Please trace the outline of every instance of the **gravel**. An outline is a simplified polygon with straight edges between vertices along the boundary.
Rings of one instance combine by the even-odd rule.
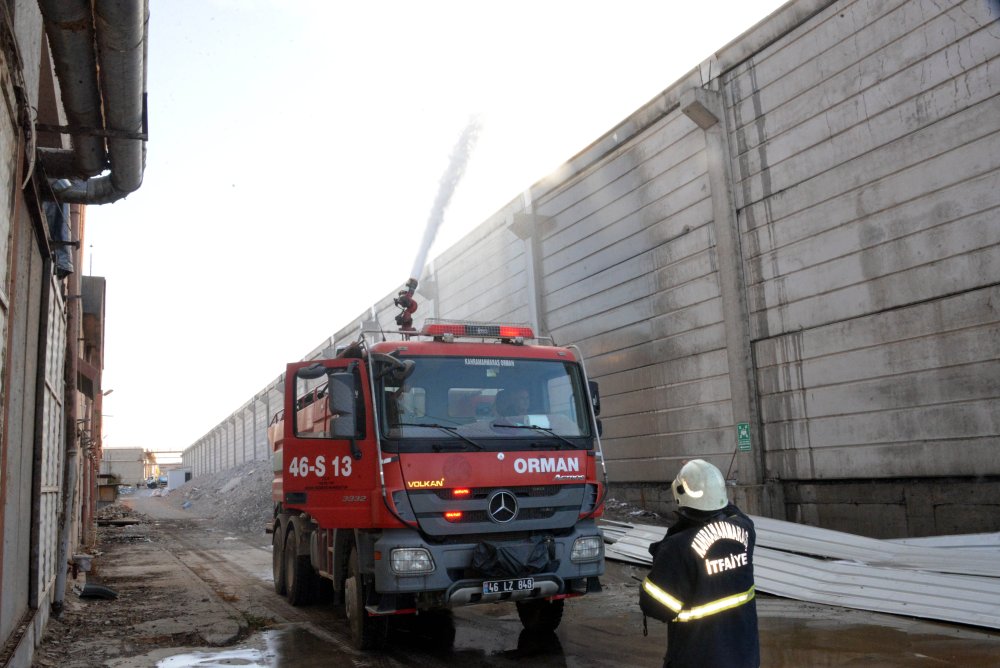
[[[273,511],[271,496],[271,487],[273,476],[270,461],[253,461],[219,472],[202,475],[164,494],[164,498],[174,507],[185,511],[194,516],[212,519],[220,530],[259,537],[264,535],[265,525],[270,521]]]

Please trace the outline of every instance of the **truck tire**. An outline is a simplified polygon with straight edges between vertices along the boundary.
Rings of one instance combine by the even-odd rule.
[[[357,549],[351,549],[348,565],[348,576],[344,583],[345,593],[345,610],[351,633],[352,642],[355,648],[361,650],[367,650],[379,648],[385,644],[388,634],[388,618],[381,616],[370,616],[365,608],[366,586],[361,573]]]
[[[286,589],[286,598],[290,604],[297,607],[308,604],[312,601],[313,585],[313,572],[308,555],[298,555],[298,539],[296,527],[292,526],[288,532],[284,546],[284,577]]]
[[[555,600],[533,599],[522,601],[517,601],[516,605],[519,617],[525,630],[535,633],[552,632],[560,625],[564,607],[564,599]]]
[[[284,525],[275,523],[274,530],[272,536],[272,568],[275,593],[282,596],[286,595],[285,569],[283,553],[284,545]]]

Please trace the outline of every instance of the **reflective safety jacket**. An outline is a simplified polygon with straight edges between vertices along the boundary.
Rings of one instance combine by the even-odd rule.
[[[679,521],[669,529],[665,538],[649,547],[654,559],[652,568],[640,591],[640,605],[644,614],[668,623],[668,642],[665,666],[671,668],[757,668],[760,662],[756,606],[754,598],[753,553],[755,542],[755,530],[752,521],[731,503],[723,510],[707,512],[681,508]]]

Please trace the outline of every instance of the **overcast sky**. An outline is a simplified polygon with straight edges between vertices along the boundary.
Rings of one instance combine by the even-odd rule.
[[[451,150],[471,115],[479,115],[483,129],[428,257],[432,259],[535,182],[546,176],[711,55],[783,4],[780,0],[718,0],[714,2],[610,0],[344,2],[321,0],[150,0],[148,160],[142,189],[116,204],[88,207],[83,273],[107,278],[105,365],[104,447],[141,447],[155,451],[180,451],[192,444],[279,375],[287,362],[297,360],[407,279]]]

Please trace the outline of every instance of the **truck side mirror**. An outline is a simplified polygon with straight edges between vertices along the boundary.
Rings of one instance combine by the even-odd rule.
[[[357,432],[355,410],[355,375],[349,371],[329,374],[328,394],[329,410],[331,414],[330,427],[330,436],[337,438],[353,438]]]
[[[593,410],[595,416],[600,415],[601,409],[599,386],[597,382],[592,380],[588,382]]]

